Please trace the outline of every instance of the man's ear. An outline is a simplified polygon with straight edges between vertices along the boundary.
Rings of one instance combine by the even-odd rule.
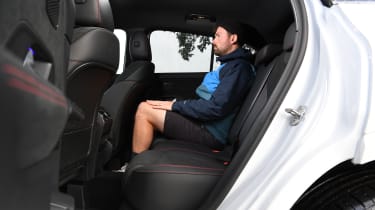
[[[238,40],[238,38],[237,34],[231,34],[231,36],[230,40],[232,44],[236,44]]]

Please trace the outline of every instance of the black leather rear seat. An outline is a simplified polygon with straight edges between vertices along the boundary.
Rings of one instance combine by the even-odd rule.
[[[224,173],[228,163],[225,159],[232,158],[227,154],[219,151],[215,151],[201,145],[175,140],[171,141],[158,139],[151,150],[142,153],[135,157],[129,164],[123,180],[123,190],[126,201],[130,205],[137,209],[198,209],[200,205],[220,178]],[[257,75],[255,82],[247,96],[230,132],[230,144],[239,146],[239,149],[246,149],[253,145],[248,139],[247,135],[257,117],[257,115],[267,102],[275,87],[288,61],[293,46],[295,34],[295,25],[293,24],[286,33],[283,46],[271,44],[263,47],[256,56]]]

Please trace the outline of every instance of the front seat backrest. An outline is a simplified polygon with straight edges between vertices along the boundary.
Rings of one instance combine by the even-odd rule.
[[[67,75],[66,94],[72,104],[74,114],[70,117],[63,136],[62,145],[60,173],[61,176],[60,181],[64,181],[77,175],[77,173],[86,163],[92,148],[96,143],[94,132],[96,128],[96,122],[97,112],[103,93],[107,89],[113,78],[117,69],[119,58],[119,42],[113,31],[113,19],[111,9],[107,0],[88,0],[83,4],[76,4],[76,27],[73,32],[73,36],[71,45],[69,65]]]
[[[0,157],[2,174],[0,183],[1,209],[49,209],[50,198],[52,191],[57,190],[57,181],[59,153],[58,147],[61,134],[67,119],[68,113],[68,103],[62,92],[55,87],[49,82],[43,79],[29,69],[24,69],[21,64],[20,60],[14,56],[3,52],[3,48],[1,48],[0,55],[0,89],[1,113],[2,119],[0,133]]]
[[[144,100],[145,96],[152,86],[154,81],[154,65],[151,61],[151,54],[150,41],[147,35],[144,31],[137,31],[130,34],[129,43],[129,52],[132,62],[125,68],[124,72],[117,77],[113,85],[105,92],[101,105],[112,118],[112,126],[107,140],[112,144],[113,151],[113,155],[117,154],[120,152],[126,155],[121,157],[122,162],[130,153],[134,116],[137,106],[140,101]]]

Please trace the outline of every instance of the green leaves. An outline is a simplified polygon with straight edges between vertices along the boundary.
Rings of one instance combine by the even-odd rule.
[[[209,37],[186,33],[178,32],[176,32],[176,37],[179,43],[179,49],[178,51],[181,55],[183,59],[189,61],[189,57],[190,58],[194,55],[193,52],[194,51],[196,47],[202,52],[207,48],[207,46],[211,44]]]

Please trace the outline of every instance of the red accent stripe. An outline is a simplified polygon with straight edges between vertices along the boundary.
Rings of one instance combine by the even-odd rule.
[[[61,106],[65,108],[67,108],[67,106],[66,101],[62,101],[48,95],[36,88],[22,81],[15,78],[12,78],[8,80],[8,85],[10,86],[26,92],[30,93],[53,103]]]
[[[182,148],[172,147],[170,148],[164,148],[160,149],[156,148],[155,150],[162,151],[180,151],[193,153],[202,155],[211,157],[211,155],[205,152],[201,152],[189,149]]]
[[[180,174],[197,175],[201,175],[218,176],[222,176],[223,174],[224,173],[217,174],[213,174],[201,172],[187,172],[173,171],[169,171],[153,170],[143,170],[141,169],[135,172],[140,173],[167,173]]]
[[[224,171],[224,169],[212,168],[203,167],[193,166],[183,165],[167,164],[158,164],[154,166],[165,167],[170,167],[183,168],[198,169],[206,170],[219,171]]]
[[[31,76],[24,72],[8,64],[4,64],[4,69],[5,73],[7,73],[16,77],[26,83],[24,83],[23,87],[28,87],[36,90],[54,101],[58,101],[58,104],[62,105],[63,103],[65,108],[66,106],[66,99],[61,94],[47,86],[41,83]],[[41,91],[39,90],[41,90],[47,93],[41,93]],[[27,83],[31,84],[29,85],[25,84]]]
[[[101,17],[100,11],[100,7],[99,0],[96,0],[97,8],[97,19],[99,24],[102,22]]]
[[[50,94],[51,94],[55,97],[62,100],[65,100],[65,98],[60,94],[49,87],[43,84],[36,80],[36,79],[25,72],[18,69],[13,66],[6,64],[5,66],[4,64],[5,70],[5,72],[14,76],[18,77],[18,78],[34,85]]]

